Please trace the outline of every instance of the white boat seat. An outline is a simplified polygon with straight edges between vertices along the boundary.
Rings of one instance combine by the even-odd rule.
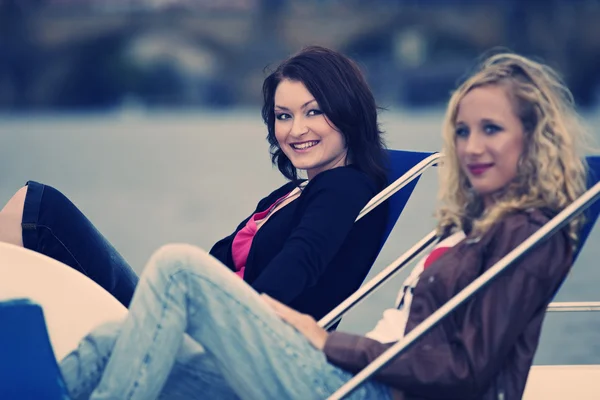
[[[531,369],[523,398],[525,400],[596,400],[600,399],[600,365],[555,365],[550,366],[535,366]]]
[[[105,290],[93,281],[65,264],[30,250],[0,242],[0,301],[18,298],[28,298],[42,306],[51,342],[57,359],[60,360],[73,349],[75,349],[80,340],[95,327],[106,321],[123,319],[126,315],[127,309]]]

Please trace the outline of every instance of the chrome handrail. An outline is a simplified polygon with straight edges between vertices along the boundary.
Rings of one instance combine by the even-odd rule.
[[[600,302],[554,302],[550,303],[547,309],[547,312],[581,312],[596,311],[600,311]]]
[[[444,156],[440,153],[434,153],[421,161],[392,183],[370,200],[367,204],[361,211],[355,221],[356,222],[401,189],[417,178],[426,170],[437,163],[439,159]]]
[[[363,285],[355,292],[318,321],[319,326],[325,329],[329,329],[334,324],[346,313],[365,299],[381,285],[395,274],[401,270],[430,246],[437,239],[436,230],[433,230],[416,244],[385,268],[372,279]]]
[[[576,200],[491,267],[412,330],[401,340],[393,345],[331,395],[327,400],[339,400],[351,393],[361,384],[384,366],[411,346],[419,339],[464,302],[483,288],[508,267],[541,242],[549,237],[563,227],[574,217],[585,210],[600,198],[600,183],[597,183]]]

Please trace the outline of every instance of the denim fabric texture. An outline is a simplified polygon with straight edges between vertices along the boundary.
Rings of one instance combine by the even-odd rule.
[[[138,280],[137,275],[124,259],[74,204],[60,192],[50,186],[29,180],[24,206],[22,222],[22,235],[24,247],[45,255],[66,264],[94,280],[127,307],[130,302]]]
[[[61,362],[61,369],[71,393],[75,399],[91,397],[96,400],[107,399],[324,399],[353,376],[349,373],[327,362],[324,353],[314,348],[301,334],[281,320],[263,301],[257,292],[204,250],[188,245],[171,244],[159,249],[151,258],[143,273],[131,305],[128,317],[121,323],[101,326],[87,337],[78,348]],[[388,387],[370,380],[351,395],[351,399],[392,399]]]

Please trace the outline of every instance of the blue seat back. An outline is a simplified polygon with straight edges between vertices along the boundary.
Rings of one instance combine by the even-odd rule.
[[[408,171],[417,164],[434,153],[430,152],[420,152],[400,150],[388,150],[389,162],[388,184],[390,184]],[[412,182],[396,193],[388,200],[389,204],[389,214],[387,227],[383,237],[382,247],[388,238],[414,190],[419,178],[415,178]],[[582,229],[580,236],[580,245],[574,256],[574,260],[576,260],[590,233],[600,213],[600,201],[596,201],[586,212],[586,223]],[[586,159],[589,167],[588,188],[590,188],[600,180],[600,156],[590,156]]]
[[[600,201],[596,201],[585,213],[586,218],[586,222],[580,234],[580,244],[574,256],[574,261],[576,260],[590,233],[594,226],[600,212]],[[600,156],[588,156],[587,160],[589,168],[588,181],[587,183],[588,189],[597,183],[600,179]]]
[[[50,342],[42,309],[39,305],[24,299],[19,299],[4,302],[0,302],[0,399],[31,399],[64,400],[69,398]]]
[[[389,164],[388,181],[388,185],[403,175],[421,161],[433,154],[430,152],[421,152],[398,150],[388,150]],[[389,216],[386,230],[383,237],[382,246],[384,245],[407,203],[420,177],[415,179],[410,183],[388,199],[389,209]]]

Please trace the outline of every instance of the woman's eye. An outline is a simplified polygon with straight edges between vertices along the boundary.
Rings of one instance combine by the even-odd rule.
[[[493,134],[498,132],[502,130],[502,128],[494,124],[486,124],[484,127],[484,132],[487,134]]]
[[[292,117],[289,114],[285,113],[279,113],[275,115],[275,117],[276,119],[282,121],[290,119]]]
[[[312,109],[308,111],[307,115],[310,116],[314,116],[323,114],[324,113],[320,110],[316,109]]]
[[[469,131],[466,127],[462,126],[455,128],[455,135],[458,137],[464,137],[468,136],[469,132]]]

